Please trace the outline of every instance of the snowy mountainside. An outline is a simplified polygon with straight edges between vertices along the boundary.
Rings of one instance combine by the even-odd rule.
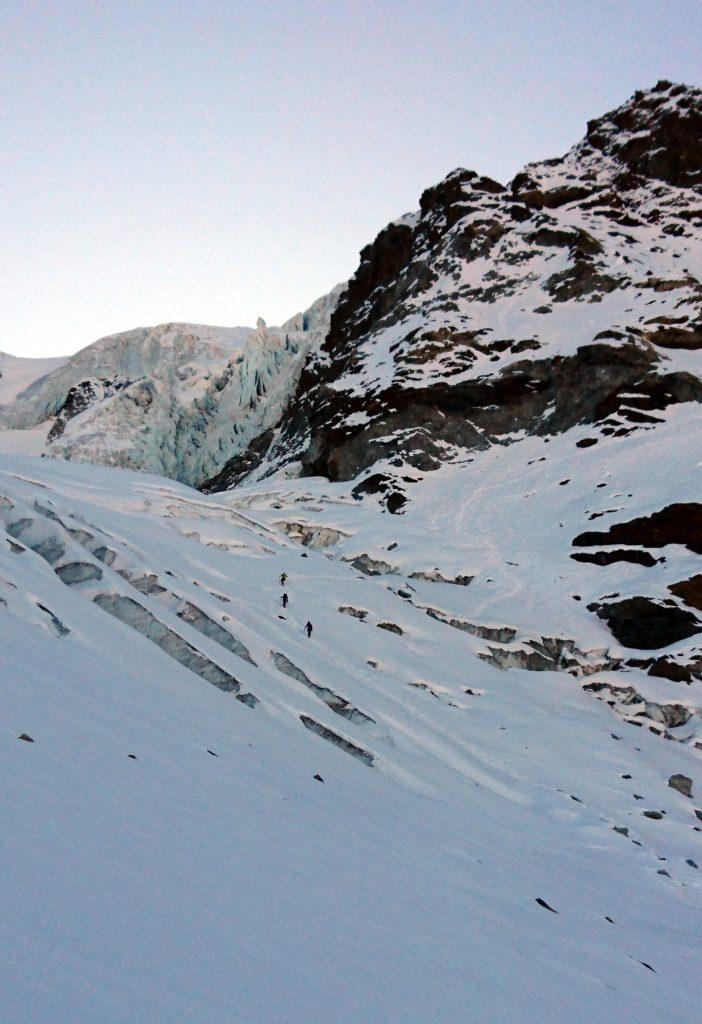
[[[12,368],[18,361],[31,379],[22,390],[0,391],[0,425],[12,435],[3,448],[22,447],[24,430],[34,441],[33,453],[155,472],[196,484],[216,474],[231,454],[279,421],[309,350],[321,343],[339,288],[279,328],[269,328],[260,319],[257,328],[229,328],[187,324],[165,324],[152,328],[141,328],[102,339],[55,366],[45,366],[48,361],[4,358]]]
[[[618,643],[648,676],[685,685],[702,678],[701,465],[702,437],[702,93],[700,89],[662,82],[588,125],[586,136],[562,157],[529,165],[507,186],[461,169],[421,196],[420,210],[388,226],[362,253],[359,268],[338,302],[324,343],[308,359],[288,411],[279,428],[232,461],[204,489],[213,492],[247,481],[257,495],[269,477],[275,492],[279,472],[339,482],[348,498],[370,506],[426,523],[433,506],[446,508],[444,528],[432,541],[437,562],[465,549],[465,531],[475,536],[477,566],[494,578],[487,592],[497,603],[518,593],[524,610],[533,602],[532,633],[579,644],[593,631]],[[625,687],[599,691],[626,708],[642,695]],[[543,652],[494,652],[502,662],[538,661]],[[686,722],[687,710],[657,712],[663,724]],[[473,608],[480,601],[475,581],[459,603]],[[539,511],[536,527],[522,530],[535,505]],[[525,562],[540,569],[525,577]]]
[[[699,707],[699,684],[652,678],[640,667],[614,664],[630,653],[615,646],[603,623],[565,595],[576,578],[585,604],[610,568],[570,562],[571,577],[560,582],[568,540],[584,510],[559,481],[569,449],[552,455],[543,438],[495,448],[482,461],[427,474],[404,516],[386,515],[370,501],[357,504],[343,483],[279,478],[210,497],[163,478],[56,460],[0,455],[0,624],[2,628],[2,899],[0,983],[5,1019],[70,1024],[132,1024],[134,1020],[327,1024],[332,1021],[534,1022],[691,1024],[698,1013],[701,791],[696,713],[664,742],[645,702],[611,708],[588,684],[627,684],[664,705],[671,693]],[[539,502],[513,490],[534,457],[533,496],[548,494],[568,524],[559,558],[540,539]],[[648,499],[632,453],[629,485],[635,500],[607,493],[632,512]],[[580,488],[600,482],[599,450],[581,451]],[[670,445],[670,478],[694,468],[689,455]],[[555,650],[537,630],[553,626],[578,643]],[[529,640],[542,644],[540,671],[516,653]],[[677,571],[690,569],[691,553],[665,548]],[[618,565],[617,580],[635,588],[637,567]],[[633,447],[653,444],[642,435],[619,441]],[[280,606],[282,571],[291,604]],[[513,668],[490,653],[513,652]]]
[[[588,125],[586,137],[563,157],[530,165],[507,186],[462,169],[422,195],[420,210],[388,226],[364,252],[353,280],[280,328],[224,329],[172,324],[110,338],[40,372],[0,357],[1,448],[0,507],[0,827],[2,1013],[12,1022],[239,1024],[386,1024],[545,1024],[692,1024],[699,1019],[702,802],[702,373],[702,92],[662,82]],[[21,458],[22,449],[60,458]]]
[[[293,460],[301,461],[303,473],[349,481],[381,459],[396,459],[400,476],[407,465],[426,470],[519,433],[552,435],[582,424],[593,424],[595,443],[655,425],[673,404],[702,400],[699,355],[702,344],[702,90],[662,81],[589,125],[586,136],[562,157],[528,165],[508,186],[462,168],[422,194],[419,211],[390,224],[362,251],[360,264],[334,312],[324,345],[308,359],[285,422],[266,446],[255,446],[259,477]],[[238,458],[213,484],[219,490],[243,478]]]
[[[205,489],[250,483],[256,502],[269,477],[275,495],[280,470],[344,483],[339,492],[373,510],[356,513],[358,522],[374,521],[380,508],[422,522],[418,544],[429,513],[445,506],[442,530],[430,532],[437,562],[464,552],[470,535],[475,566],[449,566],[448,573],[476,575],[467,592],[439,613],[461,622],[466,608],[481,608],[515,633],[516,649],[491,652],[505,666],[545,659],[531,642],[618,643],[625,667],[646,670],[644,691],[616,681],[595,681],[601,695],[628,713],[633,706],[647,709],[663,728],[685,726],[700,706],[685,687],[702,679],[701,481],[702,415],[702,90],[661,82],[588,125],[586,135],[562,158],[529,165],[508,186],[460,169],[423,195],[420,210],[389,225],[361,254],[360,264],[334,312],[325,342],[308,358],[288,414],[274,433],[252,447],[249,461],[237,456]],[[511,623],[508,616],[518,594],[518,608],[533,610],[529,622]],[[659,698],[660,678],[673,682],[672,693]]]
[[[680,404],[655,432],[614,439],[612,452],[578,443],[588,436],[584,429],[549,438],[527,437],[430,472],[413,471],[412,498],[401,515],[389,516],[376,499],[359,502],[347,485],[310,477],[292,481],[280,477],[240,486],[226,495],[227,504],[250,513],[306,547],[318,548],[385,582],[431,617],[479,638],[473,653],[499,667],[570,672],[628,723],[702,750],[702,505],[702,459],[699,448],[678,443],[699,428],[697,408]],[[380,463],[378,476],[393,469]]]

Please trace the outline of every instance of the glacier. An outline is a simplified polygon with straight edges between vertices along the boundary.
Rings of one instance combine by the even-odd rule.
[[[261,318],[256,328],[227,328],[188,324],[165,324],[152,328],[141,328],[106,337],[66,359],[49,361],[16,359],[3,354],[0,363],[0,446],[30,453],[160,473],[196,486],[216,475],[233,454],[280,421],[308,354],[318,346],[326,333],[330,316],[343,286],[338,286],[303,313],[297,314],[280,327],[269,328]]]

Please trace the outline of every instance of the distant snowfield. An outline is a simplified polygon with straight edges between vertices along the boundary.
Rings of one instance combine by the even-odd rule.
[[[42,358],[32,358],[16,357],[0,351],[0,405],[8,404],[14,401],[21,392],[47,374],[57,369],[66,362],[68,357]]]
[[[662,428],[627,440],[627,451],[644,444],[657,471],[668,457],[669,477],[647,479],[622,459],[622,478],[597,491],[605,455],[536,437],[493,452],[481,463],[443,469],[418,483],[405,516],[389,516],[323,480],[275,480],[211,498],[162,478],[52,460],[0,455],[0,628],[2,632],[0,747],[1,1020],[34,1024],[214,1024],[350,1024],[357,1021],[612,1024],[691,1024],[699,1016],[700,846],[702,775],[694,747],[633,726],[582,688],[588,680],[613,676],[637,687],[651,684],[699,705],[699,689],[631,672],[574,676],[562,671],[500,670],[476,655],[499,643],[448,625],[425,613],[428,606],[485,627],[514,627],[518,641],[562,610],[561,631],[587,650],[618,650],[605,626],[585,609],[589,591],[605,592],[608,568],[571,562],[564,549],[598,494],[606,507],[643,508],[671,484],[694,493],[697,456],[670,445]],[[674,771],[693,777],[693,800],[666,785]],[[444,578],[474,574],[468,586],[411,577],[438,568]],[[363,556],[374,572],[381,561],[395,571],[369,577],[350,560]],[[640,566],[618,566],[619,579],[635,589]],[[285,570],[290,604],[283,613],[279,575]],[[681,569],[688,553],[666,549]],[[564,599],[576,581],[584,600]],[[572,484],[559,486],[568,459]]]

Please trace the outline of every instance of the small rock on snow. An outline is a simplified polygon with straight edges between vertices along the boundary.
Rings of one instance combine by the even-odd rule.
[[[682,774],[673,774],[669,779],[668,786],[676,790],[686,797],[692,797],[692,779]]]

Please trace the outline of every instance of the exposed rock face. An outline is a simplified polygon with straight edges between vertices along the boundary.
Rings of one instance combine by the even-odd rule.
[[[507,187],[468,170],[458,170],[422,195],[419,211],[388,226],[361,253],[361,263],[334,311],[324,345],[308,359],[283,427],[230,467],[216,486],[231,484],[242,470],[263,459],[268,469],[301,459],[303,472],[348,481],[384,458],[398,466],[429,470],[467,450],[483,449],[518,432],[545,434],[564,431],[577,424],[592,424],[599,439],[651,428],[671,404],[702,400],[702,383],[681,354],[697,348],[702,318],[702,284],[693,271],[689,244],[702,223],[702,91],[662,82],[588,125],[587,137],[563,157],[528,166]],[[386,485],[383,501],[402,511],[404,493]]]
[[[102,399],[110,397],[130,384],[129,380],[119,380],[114,383],[105,379],[89,379],[81,382],[70,388],[66,397],[47,436],[47,440],[51,442],[62,436],[69,421]]]
[[[669,586],[669,590],[674,594],[682,599],[687,605],[696,609],[702,612],[702,574],[698,574],[688,579],[679,582]]]
[[[656,178],[677,186],[690,186],[702,183],[702,113],[699,104],[684,86],[661,80],[650,93],[637,92],[628,103],[614,111],[588,123],[587,142],[594,148],[621,161],[635,174]]]

